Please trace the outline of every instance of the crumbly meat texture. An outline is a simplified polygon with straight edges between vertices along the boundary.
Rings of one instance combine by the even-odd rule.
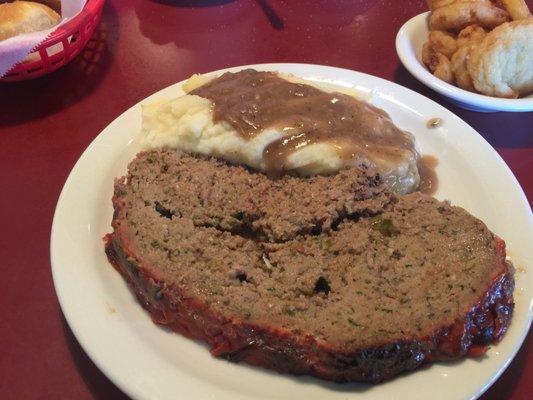
[[[160,151],[141,154],[130,166],[128,177],[116,182],[114,199],[113,233],[106,237],[106,251],[111,262],[122,273],[154,320],[188,336],[209,342],[214,355],[295,374],[309,374],[336,381],[359,380],[377,382],[430,361],[482,354],[487,345],[500,339],[508,325],[512,311],[513,274],[505,260],[505,245],[481,222],[463,210],[418,193],[401,197],[381,191],[376,195],[388,198],[371,211],[366,207],[349,206],[353,212],[338,213],[333,224],[317,225],[307,212],[299,213],[298,209],[313,208],[313,215],[330,215],[330,203],[325,201],[303,203],[304,196],[289,197],[290,192],[275,188],[279,180],[267,183],[264,176],[210,159],[195,158],[177,153]],[[274,190],[278,203],[292,210],[298,229],[286,229],[287,217],[272,218],[259,229],[236,229],[230,224],[209,222],[202,213],[224,215],[235,194],[249,193],[250,210],[258,206],[251,198],[262,198]],[[350,177],[284,178],[287,185],[295,184],[304,195],[306,185],[315,189],[318,181],[324,193],[347,178],[355,184],[342,186],[341,204],[356,202],[363,192],[358,172]],[[201,192],[205,207],[170,212],[160,207],[179,192],[190,193],[192,185],[202,186],[204,180],[216,189],[216,194]],[[175,192],[168,194],[155,188],[175,187]],[[154,164],[163,172],[154,173]],[[370,192],[377,191],[373,181]],[[265,193],[263,185],[271,185]]]
[[[303,178],[286,175],[271,179],[262,173],[252,172],[245,167],[232,165],[217,159],[190,155],[173,150],[164,149],[140,153],[130,166],[127,183],[119,183],[118,188],[136,187],[138,195],[151,204],[163,215],[170,217],[188,217],[198,226],[212,227],[242,235],[255,235],[264,240],[276,242],[288,239],[295,235],[327,230],[347,215],[359,213],[375,214],[390,198],[384,194],[379,175],[360,169],[345,169],[334,175]]]

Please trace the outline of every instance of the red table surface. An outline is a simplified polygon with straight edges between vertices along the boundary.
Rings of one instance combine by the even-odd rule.
[[[49,257],[50,229],[55,206],[62,186],[77,159],[99,132],[123,111],[154,92],[198,72],[204,72],[237,65],[272,62],[295,62],[321,64],[352,69],[385,78],[419,92],[445,106],[475,128],[503,157],[521,184],[530,202],[533,197],[533,113],[476,113],[457,108],[418,82],[401,66],[394,47],[395,34],[405,21],[426,9],[425,2],[418,0],[393,1],[351,0],[298,1],[294,0],[189,0],[107,0],[101,23],[88,47],[74,62],[49,76],[33,81],[0,85],[0,257],[2,268],[0,283],[0,399],[115,399],[126,398],[96,367],[80,347],[63,318],[53,287]],[[482,398],[522,400],[533,398],[533,339],[530,334],[512,364]]]

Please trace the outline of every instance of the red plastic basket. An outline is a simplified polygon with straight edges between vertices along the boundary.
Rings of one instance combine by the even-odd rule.
[[[88,0],[82,11],[74,18],[58,28],[43,42],[38,47],[32,54],[32,60],[23,62],[19,64],[0,79],[0,81],[18,81],[36,78],[50,73],[67,64],[77,56],[87,44],[100,20],[102,12],[103,6],[105,0]]]

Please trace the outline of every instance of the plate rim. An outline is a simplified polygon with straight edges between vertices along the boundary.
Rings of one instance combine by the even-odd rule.
[[[141,393],[136,392],[122,380],[118,377],[118,373],[107,368],[104,361],[95,356],[90,345],[79,330],[79,326],[73,319],[58,277],[60,268],[57,258],[57,232],[59,228],[58,215],[61,207],[72,182],[74,172],[82,162],[91,152],[108,128],[115,122],[147,100],[174,86],[181,85],[187,80],[186,79],[167,86],[155,92],[136,103],[123,112],[107,125],[91,142],[82,153],[69,173],[58,199],[55,210],[51,230],[50,249],[51,265],[54,287],[64,316],[76,339],[89,357],[101,371],[106,376],[127,395],[133,398],[144,398]],[[265,69],[274,69],[287,67],[335,70],[340,70],[379,82],[386,85],[392,85],[398,89],[410,95],[414,95],[447,113],[448,116],[453,118],[468,126],[488,148],[498,160],[503,168],[508,178],[513,180],[513,185],[518,190],[518,194],[523,202],[527,202],[527,198],[516,178],[503,159],[489,143],[471,126],[445,107],[415,91],[388,80],[369,74],[349,69],[316,64],[296,63],[264,63],[231,67],[209,72],[206,74],[218,74],[228,71],[233,71],[248,68]],[[473,399],[482,395],[502,374],[514,358],[523,343],[531,325],[533,314],[530,306],[526,324],[528,329],[523,329],[512,351],[503,364],[499,366],[497,373],[492,375],[490,379],[469,398]],[[530,212],[529,220],[530,226],[533,222],[533,216]],[[302,72],[302,76],[311,74]]]
[[[450,84],[439,79],[434,76],[423,66],[418,57],[418,49],[414,48],[409,32],[410,29],[419,27],[424,24],[431,12],[427,11],[411,18],[402,25],[396,36],[395,45],[397,54],[403,66],[420,82],[442,95],[469,106],[474,106],[487,111],[524,112],[529,112],[533,111],[533,97],[528,97],[516,99],[501,98],[489,96],[471,92]],[[417,62],[412,61],[411,53],[413,53]]]

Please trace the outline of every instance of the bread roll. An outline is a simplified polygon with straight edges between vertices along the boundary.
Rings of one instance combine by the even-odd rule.
[[[46,5],[59,14],[61,14],[61,0],[32,0],[35,2],[40,3]]]
[[[16,2],[0,4],[0,40],[4,40],[20,34],[45,30],[51,28],[59,23],[60,19],[60,15],[49,7],[43,4],[27,1],[14,1]]]

